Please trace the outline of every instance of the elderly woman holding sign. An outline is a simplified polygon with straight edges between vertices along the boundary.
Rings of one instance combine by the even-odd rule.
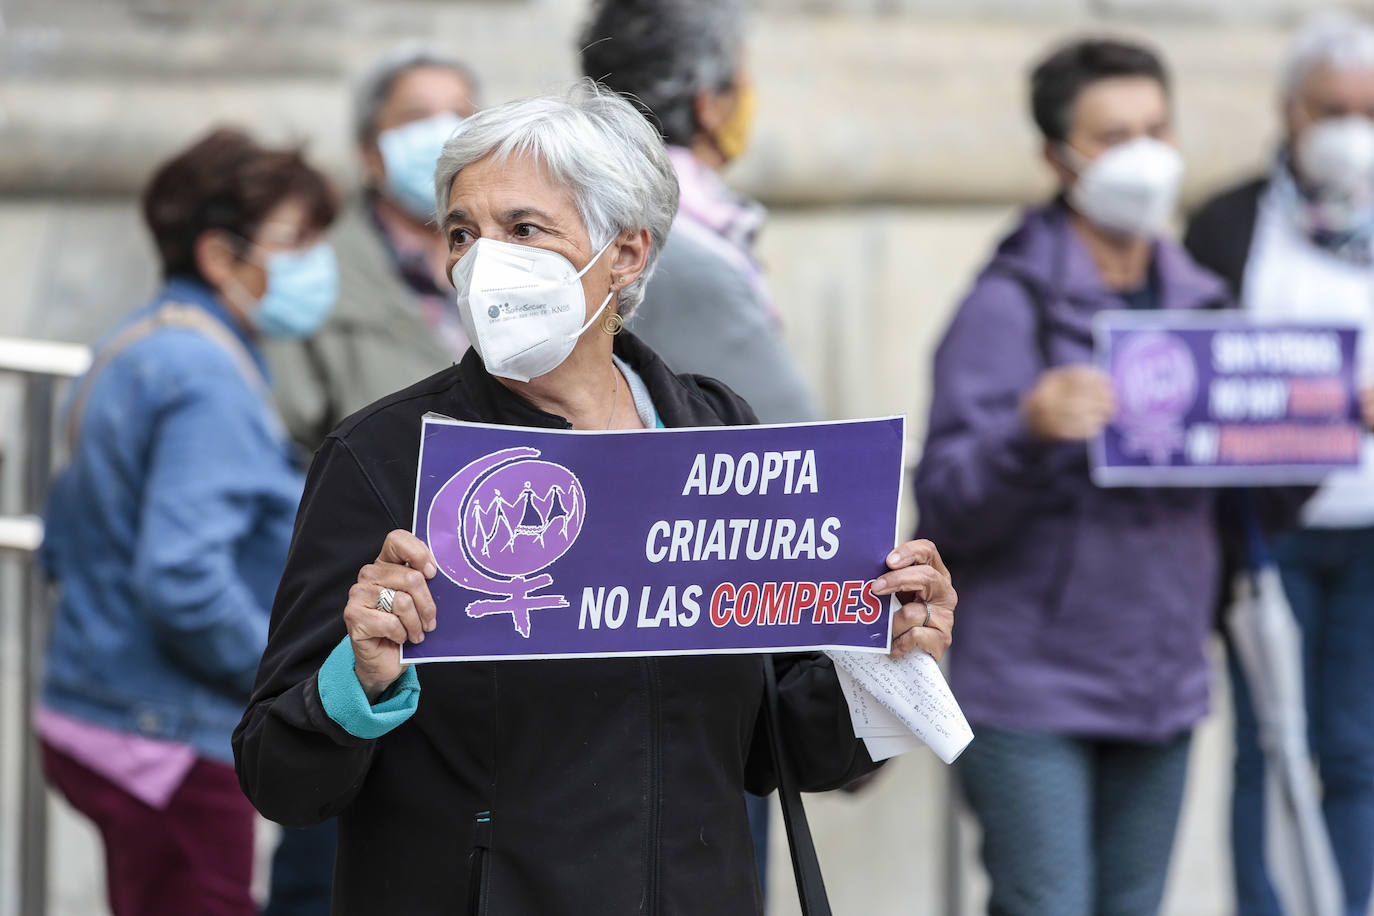
[[[639,301],[676,210],[677,186],[657,135],[632,104],[586,83],[567,96],[511,103],[473,116],[445,148],[435,177],[458,304],[474,347],[460,364],[374,404],[346,421],[324,442],[311,470],[253,699],[234,738],[243,789],[265,815],[290,825],[340,818],[334,912],[626,913],[754,912],[760,900],[742,793],[769,791],[778,778],[764,727],[765,663],[757,655],[474,662],[429,666],[422,676],[399,662],[398,646],[445,626],[426,584],[438,572],[429,548],[410,532],[421,418],[427,413],[504,426],[589,430],[750,424],[749,406],[713,379],[676,375],[619,325]],[[776,659],[780,727],[791,768],[805,790],[834,788],[875,766],[854,732],[830,661],[821,655],[799,654]],[[893,549],[873,590],[904,602],[893,618],[894,653],[924,650],[938,657],[949,644],[955,598],[939,555],[929,542],[910,542]]]

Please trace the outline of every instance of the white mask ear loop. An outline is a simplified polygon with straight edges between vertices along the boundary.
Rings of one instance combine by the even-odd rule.
[[[612,289],[591,317],[579,330],[574,337],[580,337],[600,316],[605,309],[614,294],[614,289]],[[593,257],[582,270],[577,273],[576,277],[581,278],[599,259],[616,239],[612,238]]]
[[[586,274],[605,252],[616,239],[612,238],[589,260],[582,270],[578,271],[576,275],[579,279]]]
[[[607,293],[607,295],[601,304],[590,319],[581,328],[574,336],[578,337],[594,324],[605,309],[614,294],[614,290]]]

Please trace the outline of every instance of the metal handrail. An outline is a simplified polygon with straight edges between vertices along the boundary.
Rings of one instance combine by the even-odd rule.
[[[73,378],[82,374],[89,368],[92,357],[91,349],[87,346],[62,342],[0,336],[0,372],[7,372],[52,377]]]
[[[29,558],[23,576],[20,622],[21,630],[21,700],[25,746],[20,756],[20,830],[17,854],[20,911],[26,915],[46,913],[47,791],[38,761],[32,717],[37,684],[37,659],[42,659],[48,624],[47,587],[35,557],[43,536],[43,525],[38,516],[54,471],[54,425],[57,382],[82,375],[91,365],[92,354],[89,347],[61,342],[0,337],[0,373],[20,376],[23,384],[23,422],[17,442],[22,460],[23,491],[18,512],[0,516],[0,550],[21,553]]]
[[[43,537],[43,523],[39,517],[32,515],[21,516],[0,516],[0,550],[15,551],[28,554],[36,552],[41,544]]]

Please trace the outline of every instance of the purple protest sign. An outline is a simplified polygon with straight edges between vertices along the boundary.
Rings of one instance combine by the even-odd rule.
[[[1316,483],[1333,470],[1358,466],[1363,435],[1355,381],[1357,331],[1354,327],[1289,323],[1256,323],[1241,312],[1150,312],[1101,312],[1094,321],[1098,365],[1111,376],[1117,399],[1117,415],[1091,446],[1093,480],[1101,486],[1217,486]]]
[[[597,433],[483,425],[430,416],[423,421],[413,530],[432,550],[441,572],[429,583],[438,608],[437,627],[421,644],[402,647],[405,662],[848,649],[888,651],[892,599],[872,595],[867,584],[885,570],[884,558],[895,544],[903,465],[903,418],[812,424]]]

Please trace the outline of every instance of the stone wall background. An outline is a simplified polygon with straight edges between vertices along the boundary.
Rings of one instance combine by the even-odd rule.
[[[1146,38],[1164,51],[1174,71],[1179,132],[1189,164],[1188,202],[1265,164],[1274,145],[1275,77],[1285,37],[1300,18],[1328,5],[1310,0],[759,0],[751,50],[761,107],[753,148],[728,177],[773,209],[762,247],[791,340],[829,415],[836,417],[906,413],[917,446],[925,418],[929,353],[972,275],[1020,205],[1042,198],[1050,188],[1025,107],[1025,76],[1032,61],[1055,41],[1090,31]],[[152,165],[213,123],[238,122],[273,140],[307,140],[311,154],[347,187],[355,180],[348,135],[348,80],[376,56],[404,39],[432,40],[467,59],[482,77],[488,103],[556,89],[577,74],[574,42],[586,0],[0,0],[0,333],[87,342],[152,290],[156,276],[133,198]],[[946,822],[948,786],[944,769],[925,751],[898,760],[863,795],[816,798],[810,805],[837,913],[943,913],[947,853],[953,855],[967,913],[976,913],[982,892],[967,818],[952,854]],[[1201,730],[1166,910],[1170,916],[1220,916],[1231,908],[1225,861],[1228,724],[1220,711]],[[51,913],[100,914],[100,870],[90,830],[55,801],[50,863]],[[12,906],[15,792],[18,654],[11,644],[0,655],[0,915]],[[777,914],[796,912],[780,829],[771,879]],[[16,455],[13,390],[0,388],[0,447]],[[11,601],[0,612],[6,627],[22,612]],[[1217,710],[1226,709],[1220,675]],[[1369,0],[1350,7],[1374,14]]]

